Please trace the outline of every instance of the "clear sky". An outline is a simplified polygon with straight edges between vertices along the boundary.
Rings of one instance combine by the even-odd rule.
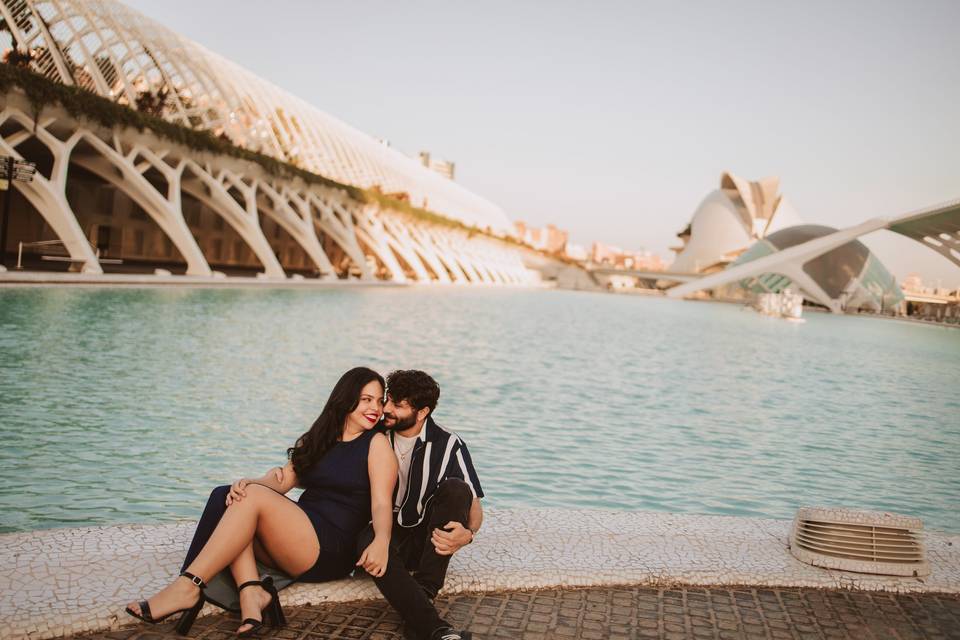
[[[368,1],[130,0],[126,3],[366,132],[384,138],[409,155],[423,149],[457,162],[457,181],[503,207],[511,218],[569,229],[574,242],[603,241],[630,249],[648,248],[664,256],[700,201],[728,170],[748,179],[780,175],[782,192],[807,222],[845,227],[875,216],[889,216],[960,197],[960,2],[953,0],[773,3],[769,2],[578,2],[558,0],[535,2]],[[936,253],[885,230],[864,239],[899,278],[917,271],[931,284],[960,285],[960,269]]]

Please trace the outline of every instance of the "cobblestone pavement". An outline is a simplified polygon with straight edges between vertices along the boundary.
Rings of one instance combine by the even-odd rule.
[[[449,621],[472,629],[476,639],[564,640],[576,638],[621,640],[638,638],[681,639],[842,639],[960,638],[960,596],[929,594],[920,595],[797,589],[657,588],[652,587],[562,589],[461,595],[438,599],[438,606]],[[287,610],[288,627],[259,636],[287,640],[402,640],[402,621],[383,601],[300,606]],[[236,637],[237,619],[225,614],[198,619],[190,636],[199,640],[225,640]],[[177,638],[170,622],[158,627],[139,626],[116,631],[74,637],[75,639],[156,640]]]

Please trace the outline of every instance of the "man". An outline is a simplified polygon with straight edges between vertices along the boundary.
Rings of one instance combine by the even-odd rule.
[[[482,509],[480,503],[483,493],[466,446],[458,436],[441,428],[432,418],[439,398],[439,385],[427,373],[415,370],[399,370],[387,377],[387,400],[384,406],[384,423],[399,463],[398,483],[395,496],[394,520],[388,565],[384,575],[374,579],[379,590],[406,622],[408,636],[422,640],[465,640],[471,638],[470,632],[455,630],[439,616],[433,601],[442,587],[451,555],[472,542],[482,522]],[[373,530],[369,526],[358,541],[358,550],[364,549],[373,539]]]

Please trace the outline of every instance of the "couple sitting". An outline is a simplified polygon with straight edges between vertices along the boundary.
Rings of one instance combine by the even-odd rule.
[[[440,395],[437,383],[423,371],[394,371],[386,381],[374,370],[361,367],[346,372],[335,386],[319,417],[288,451],[289,462],[258,479],[240,481],[213,490],[184,561],[181,576],[151,599],[128,605],[127,613],[152,624],[182,611],[177,631],[186,634],[206,600],[225,606],[205,593],[207,583],[227,568],[237,586],[242,621],[237,635],[251,635],[266,622],[279,627],[285,623],[272,576],[261,579],[258,563],[308,583],[344,578],[359,566],[372,575],[381,593],[405,620],[408,636],[425,640],[456,640],[470,637],[469,632],[459,632],[440,618],[433,602],[444,581],[450,556],[472,540],[482,521],[481,488],[467,448],[458,436],[441,428],[431,417]],[[284,495],[295,487],[306,489],[296,503]]]

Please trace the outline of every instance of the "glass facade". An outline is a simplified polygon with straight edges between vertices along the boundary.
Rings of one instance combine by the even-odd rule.
[[[860,240],[854,240],[802,264],[803,271],[813,279],[831,299],[840,301],[845,309],[867,308],[883,312],[898,305],[904,300],[902,292],[894,277]],[[799,225],[778,231],[757,242],[741,255],[734,264],[744,264],[782,250],[834,233],[836,229],[821,225]],[[740,285],[749,292],[756,294],[768,292],[779,293],[791,285],[792,281],[785,275],[777,273],[766,273],[740,281]]]

